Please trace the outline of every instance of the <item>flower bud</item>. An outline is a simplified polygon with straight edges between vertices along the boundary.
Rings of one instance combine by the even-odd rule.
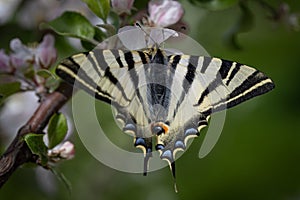
[[[8,73],[12,72],[13,69],[12,68],[9,63],[10,58],[9,57],[7,54],[6,55],[3,49],[1,49],[0,52],[0,73]]]
[[[10,56],[12,66],[16,68],[22,68],[27,67],[29,63],[33,61],[33,57],[34,57],[31,49],[30,49],[21,43],[20,39],[17,38],[10,41],[10,47],[13,52]]]
[[[36,49],[35,57],[35,61],[40,67],[48,69],[56,60],[57,56],[56,50],[54,46],[54,38],[53,36],[48,34],[49,35],[45,35],[42,42],[40,43]]]
[[[124,14],[122,13],[130,14],[130,12],[134,2],[134,0],[111,0],[111,2],[112,10],[119,15]]]
[[[72,142],[67,141],[63,143],[62,146],[60,146],[58,150],[60,154],[59,153],[60,157],[61,157],[68,160],[68,159],[72,159],[75,155],[75,149],[74,144],[70,143]]]
[[[184,12],[182,7],[180,3],[176,1],[170,0],[153,0],[149,2],[148,7],[149,16],[151,21],[157,26],[163,27],[167,27],[176,23],[182,18]]]

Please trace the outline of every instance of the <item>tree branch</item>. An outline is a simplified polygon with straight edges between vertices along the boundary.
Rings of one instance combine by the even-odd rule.
[[[39,106],[33,115],[24,126],[19,129],[17,135],[4,153],[0,158],[0,188],[3,186],[15,170],[20,166],[27,162],[36,162],[39,156],[32,154],[26,143],[23,139],[24,135],[31,133],[36,133],[43,134],[44,129],[48,123],[51,116],[59,110],[69,99],[72,95],[72,86],[62,82],[58,88],[52,93],[46,95],[41,101]]]

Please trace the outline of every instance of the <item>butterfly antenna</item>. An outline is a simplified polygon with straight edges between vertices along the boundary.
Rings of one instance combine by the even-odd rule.
[[[164,29],[162,29],[162,34],[163,40],[161,41],[165,41],[165,36]],[[163,47],[162,45],[163,49],[164,47],[165,42],[162,43]]]
[[[149,39],[150,38],[154,45],[157,46],[157,45],[156,41],[152,38],[148,32],[146,32],[144,28],[137,22],[134,24],[141,29],[146,35]]]

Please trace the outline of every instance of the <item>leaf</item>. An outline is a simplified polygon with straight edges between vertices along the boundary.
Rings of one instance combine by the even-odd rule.
[[[21,91],[21,87],[20,89],[21,83],[19,82],[12,82],[10,83],[0,84],[0,105],[2,104],[5,99],[6,98],[20,91]]]
[[[105,21],[106,21],[108,14],[110,10],[110,0],[81,0],[86,3],[91,10],[99,17]]]
[[[45,29],[49,28],[56,32],[56,33],[60,35],[73,37],[88,41],[92,43],[94,42],[95,28],[84,16],[79,13],[75,12],[74,12],[69,11],[65,12],[59,17],[47,23],[42,23],[40,27],[41,29]]]
[[[41,160],[41,164],[42,166],[46,166],[48,159],[47,155],[47,151],[48,149],[43,140],[43,134],[42,134],[29,133],[25,135],[24,138],[25,141],[32,153],[37,155],[39,156]]]
[[[107,36],[97,27],[95,27],[95,31],[94,40],[98,42],[104,41],[102,40]],[[81,41],[82,48],[83,46],[86,50],[90,51],[96,47],[96,44],[95,43],[91,43],[86,41]]]
[[[71,194],[72,188],[70,183],[68,179],[64,176],[65,175],[52,167],[50,167],[51,172],[55,175],[56,175],[57,178],[64,184],[67,189],[69,193],[70,196]]]
[[[54,79],[56,78],[54,74],[50,71],[45,69],[39,69],[36,73],[37,75],[42,77],[46,79],[50,77]]]
[[[22,70],[22,74],[23,73],[25,78],[29,80],[30,80],[34,79],[35,73],[34,68],[33,70],[33,66],[30,66],[26,68],[27,69]]]
[[[90,51],[96,47],[96,45],[94,44],[89,43],[91,42],[81,41],[81,46],[88,51]]]
[[[49,148],[51,149],[57,145],[62,142],[62,141],[65,137],[67,133],[68,128],[67,123],[66,117],[61,113],[57,113],[59,114],[54,114],[50,119],[48,127],[48,132]]]
[[[60,82],[56,76],[54,77],[52,77],[47,79],[45,84],[46,88],[48,88],[50,93],[51,93],[59,86]]]
[[[238,42],[237,38],[238,34],[249,31],[253,28],[254,24],[254,16],[252,12],[249,8],[246,2],[241,2],[240,1],[239,6],[242,12],[235,22],[224,34],[224,38],[226,43],[231,47],[238,50],[239,49],[241,49],[241,47]]]
[[[105,33],[101,30],[99,29],[101,28],[95,27],[95,32],[94,39],[99,42],[102,42],[104,38],[106,38],[107,37]]]
[[[111,36],[115,35],[117,32],[116,28],[112,25],[110,24],[98,24],[97,26],[101,28],[104,28],[106,30],[108,35]]]

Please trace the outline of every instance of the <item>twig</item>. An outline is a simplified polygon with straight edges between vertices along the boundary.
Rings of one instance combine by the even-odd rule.
[[[52,93],[46,95],[41,101],[39,106],[33,115],[24,126],[19,129],[17,135],[4,153],[0,158],[0,188],[3,186],[15,170],[20,166],[27,162],[37,162],[38,156],[31,153],[31,152],[27,145],[23,139],[24,135],[30,133],[34,133],[43,134],[43,130],[49,122],[50,117],[60,109],[68,100],[72,95],[72,87],[66,83],[62,82],[58,88]]]
[[[278,20],[279,16],[280,18],[278,11],[274,8],[268,3],[263,0],[257,0],[258,3],[265,9],[271,13],[271,18],[275,20]]]

